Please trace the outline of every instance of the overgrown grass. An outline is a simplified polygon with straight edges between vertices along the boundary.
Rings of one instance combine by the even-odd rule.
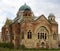
[[[4,48],[0,48],[0,51],[60,51],[60,49],[14,49]]]
[[[38,48],[25,48],[25,46],[24,45],[20,45],[19,49],[15,49],[13,44],[11,43],[0,43],[0,51],[60,51],[60,49],[52,49],[42,48],[36,49]]]

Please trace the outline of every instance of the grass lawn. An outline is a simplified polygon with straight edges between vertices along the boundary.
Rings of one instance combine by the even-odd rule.
[[[0,51],[60,51],[60,49],[43,49],[45,50],[41,49],[42,50],[36,49],[29,49],[31,50],[27,49],[23,50],[24,49],[14,49],[4,48],[0,48]]]

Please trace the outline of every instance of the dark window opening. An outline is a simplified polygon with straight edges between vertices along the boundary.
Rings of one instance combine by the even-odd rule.
[[[44,40],[44,33],[42,33],[42,37]]]
[[[40,39],[42,39],[42,33],[40,33]]]
[[[28,40],[30,36],[29,33],[28,31],[28,33]]]
[[[52,21],[52,18],[51,19]]]
[[[28,39],[31,39],[32,38],[32,34],[31,30],[29,30],[28,35]]]
[[[38,39],[46,39],[46,32],[45,34],[43,33],[38,33]]]
[[[60,47],[60,43],[58,46]]]
[[[39,32],[38,35],[38,40],[40,37],[39,36]]]
[[[46,38],[46,32],[45,34],[45,40]]]
[[[44,33],[41,33],[41,37],[40,35],[41,39],[40,37],[41,40],[43,38],[44,40]]]

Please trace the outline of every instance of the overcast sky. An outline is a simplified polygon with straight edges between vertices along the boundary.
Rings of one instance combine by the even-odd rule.
[[[59,30],[59,34],[60,32],[60,23],[59,23],[60,19],[60,0],[0,0],[0,31],[1,33],[1,29],[5,22],[7,18],[14,19],[16,16],[16,14],[20,7],[26,3],[26,4],[30,6],[35,16],[37,16],[37,17],[41,15],[42,14],[43,14],[47,17],[45,18],[48,18],[48,16],[51,12],[52,13],[56,16],[56,20],[59,24],[59,27],[58,26]]]

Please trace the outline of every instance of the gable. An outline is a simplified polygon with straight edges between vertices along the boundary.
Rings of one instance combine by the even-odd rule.
[[[41,22],[44,23],[42,22],[46,23],[50,24],[50,23],[44,15],[41,15],[38,19],[34,20],[37,22]]]

